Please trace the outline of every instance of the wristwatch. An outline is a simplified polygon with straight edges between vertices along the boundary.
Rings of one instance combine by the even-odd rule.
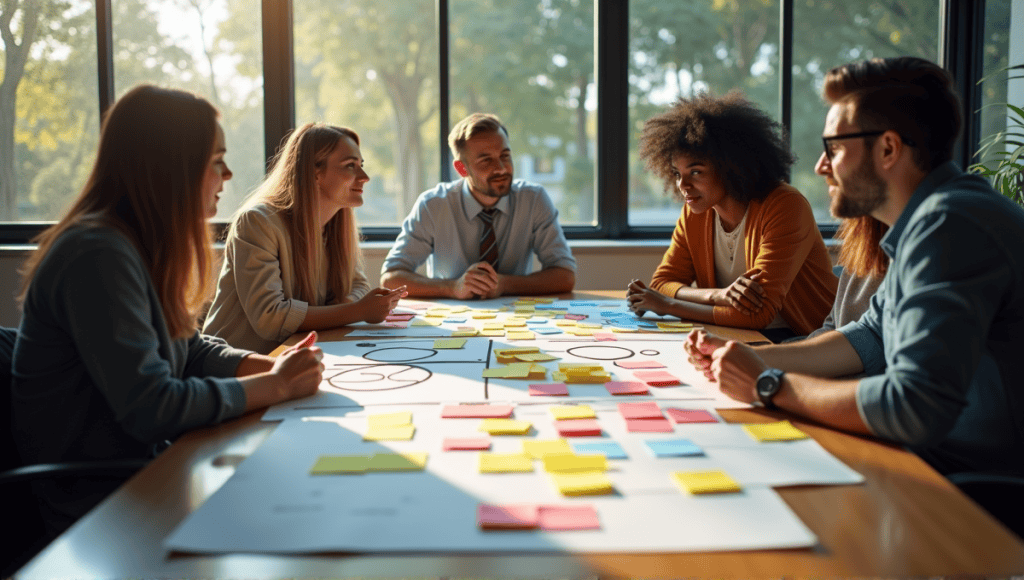
[[[756,382],[756,388],[757,394],[764,408],[771,410],[777,409],[777,407],[772,400],[782,388],[782,380],[784,373],[781,369],[769,368],[760,374]]]

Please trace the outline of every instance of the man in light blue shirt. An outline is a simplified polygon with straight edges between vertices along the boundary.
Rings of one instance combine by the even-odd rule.
[[[382,266],[381,286],[394,288],[405,285],[410,296],[465,299],[497,297],[503,295],[557,294],[571,291],[574,285],[576,264],[557,219],[558,213],[542,186],[513,179],[513,164],[507,130],[496,116],[476,113],[457,123],[448,137],[456,168],[462,179],[438,186],[421,194]],[[534,253],[543,269],[531,273]],[[416,269],[426,261],[426,275],[416,274]]]
[[[702,334],[691,335],[686,347],[692,362],[733,398],[792,412],[832,426],[905,444],[943,474],[985,471],[1024,476],[1024,280],[1024,210],[997,193],[980,177],[964,173],[950,160],[962,123],[962,111],[949,74],[930,61],[904,57],[861,62],[834,69],[827,75],[823,94],[831,105],[824,130],[824,152],[815,169],[828,183],[834,216],[871,215],[890,226],[880,245],[892,262],[867,312],[857,321],[804,342],[755,349]],[[861,372],[869,375],[860,379],[833,379]]]

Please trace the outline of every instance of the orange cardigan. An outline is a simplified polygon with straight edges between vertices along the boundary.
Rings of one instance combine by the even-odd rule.
[[[747,271],[758,269],[764,272],[761,284],[767,295],[765,306],[758,312],[748,316],[730,306],[714,306],[714,323],[723,326],[760,329],[768,325],[779,311],[792,330],[803,336],[819,328],[833,306],[838,282],[832,270],[832,265],[809,204],[802,194],[788,184],[782,184],[764,199],[751,201],[748,207],[744,236],[744,251]],[[684,206],[674,231],[670,246],[654,274],[650,287],[672,298],[680,287],[689,286],[695,279],[699,288],[716,288],[714,268],[714,248],[713,239],[717,214],[713,210],[697,215]]]

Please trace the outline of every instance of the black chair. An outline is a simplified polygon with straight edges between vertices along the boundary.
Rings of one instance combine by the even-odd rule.
[[[1007,474],[979,472],[973,473],[964,472],[947,476],[950,481],[1019,537],[1024,539],[1024,477]]]
[[[25,564],[52,540],[38,509],[31,485],[33,481],[54,480],[65,478],[99,480],[124,480],[146,465],[146,460],[79,462],[23,465],[17,452],[12,429],[12,395],[11,386],[13,350],[17,335],[16,329],[0,327],[0,513],[4,514],[5,527],[10,535],[0,543],[0,578],[8,578]]]

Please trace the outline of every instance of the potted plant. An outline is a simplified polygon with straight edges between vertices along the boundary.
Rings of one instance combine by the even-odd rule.
[[[1003,195],[1024,206],[1024,149],[1024,109],[1009,103],[997,103],[988,106],[1007,107],[1007,125],[1005,129],[983,139],[975,156],[981,160],[968,168],[971,171],[990,178],[993,187]],[[1008,80],[1017,79],[1024,79],[1024,64],[1004,68],[978,82],[984,82],[993,76],[1007,72]]]

